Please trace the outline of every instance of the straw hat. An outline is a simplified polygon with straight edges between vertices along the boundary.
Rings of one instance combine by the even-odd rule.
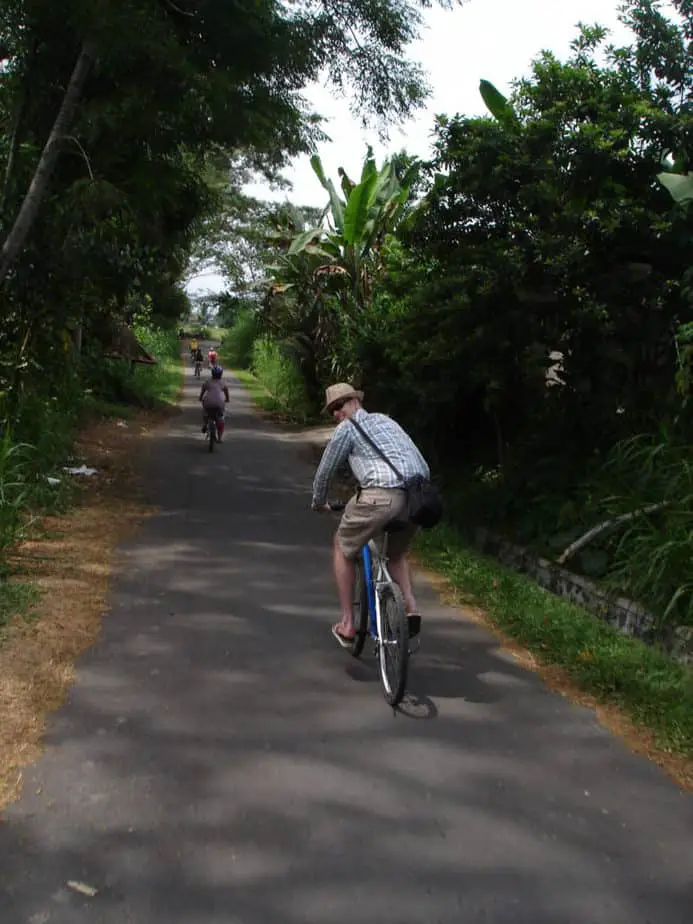
[[[361,401],[364,395],[362,391],[355,390],[350,384],[344,383],[338,383],[327,387],[325,394],[325,405],[323,409],[324,412],[329,412],[332,406],[340,401],[347,399],[355,398]]]

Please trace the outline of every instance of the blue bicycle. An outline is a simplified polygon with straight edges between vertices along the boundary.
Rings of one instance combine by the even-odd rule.
[[[388,533],[396,530],[399,525],[395,522],[387,526],[381,538],[370,540],[362,549],[356,562],[356,567],[352,608],[354,621],[355,635],[349,650],[353,657],[358,658],[362,653],[367,635],[374,642],[374,652],[378,660],[384,695],[388,704],[394,707],[401,703],[406,687],[410,649],[409,627],[404,599],[400,588],[390,574],[387,565],[387,549]],[[334,511],[342,511],[346,504],[342,502],[332,502],[329,507]]]

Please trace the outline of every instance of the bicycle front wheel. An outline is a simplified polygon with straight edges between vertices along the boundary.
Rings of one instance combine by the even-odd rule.
[[[384,587],[380,593],[380,616],[378,653],[382,684],[386,701],[393,707],[399,704],[405,692],[408,668],[409,642],[406,609],[402,592],[397,584],[392,583]]]

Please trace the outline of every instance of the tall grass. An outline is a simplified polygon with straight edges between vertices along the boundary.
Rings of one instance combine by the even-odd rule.
[[[253,347],[252,371],[271,396],[278,411],[300,423],[307,423],[312,417],[312,410],[307,388],[300,371],[291,357],[274,341],[267,337],[263,337],[256,340]]]
[[[233,326],[226,332],[223,345],[225,359],[228,365],[234,368],[243,370],[250,369],[253,359],[254,344],[258,336],[258,325],[255,313],[248,309],[240,311]]]
[[[619,525],[612,541],[612,559],[606,581],[615,588],[623,589],[649,608],[657,621],[658,634],[665,637],[677,626],[693,626],[693,577],[690,572],[693,553],[693,446],[677,445],[665,437],[637,436],[618,444],[608,461],[605,473],[614,489],[600,504],[600,515],[614,516],[656,504],[666,504],[653,513],[642,513]]]
[[[181,344],[175,331],[143,326],[137,326],[135,332],[141,344],[157,361],[157,366],[140,365],[135,368],[135,378],[139,392],[146,406],[153,406],[160,402],[171,403],[176,399],[182,384]]]

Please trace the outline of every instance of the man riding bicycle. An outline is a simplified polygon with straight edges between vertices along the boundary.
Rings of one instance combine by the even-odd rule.
[[[229,395],[228,388],[223,380],[223,369],[219,366],[213,366],[210,378],[203,383],[199,398],[202,403],[203,411],[203,421],[202,432],[207,433],[209,416],[213,413],[217,415],[218,422],[217,427],[217,434],[219,442],[221,442],[224,428],[223,416],[225,404],[229,402]]]
[[[333,564],[342,617],[332,630],[338,642],[348,648],[355,635],[352,609],[355,562],[363,546],[393,520],[402,520],[402,527],[389,536],[388,553],[391,574],[400,587],[406,605],[410,636],[417,635],[421,627],[421,619],[413,593],[409,566],[406,555],[417,528],[407,518],[407,496],[403,482],[419,475],[427,479],[431,476],[428,465],[409,435],[388,415],[366,412],[362,405],[363,394],[344,382],[327,387],[325,409],[338,424],[322,456],[313,484],[312,509],[318,511],[330,509],[326,503],[329,483],[343,463],[347,461],[360,487],[347,504],[334,538]],[[398,477],[363,436],[359,426],[400,472],[402,479]]]

